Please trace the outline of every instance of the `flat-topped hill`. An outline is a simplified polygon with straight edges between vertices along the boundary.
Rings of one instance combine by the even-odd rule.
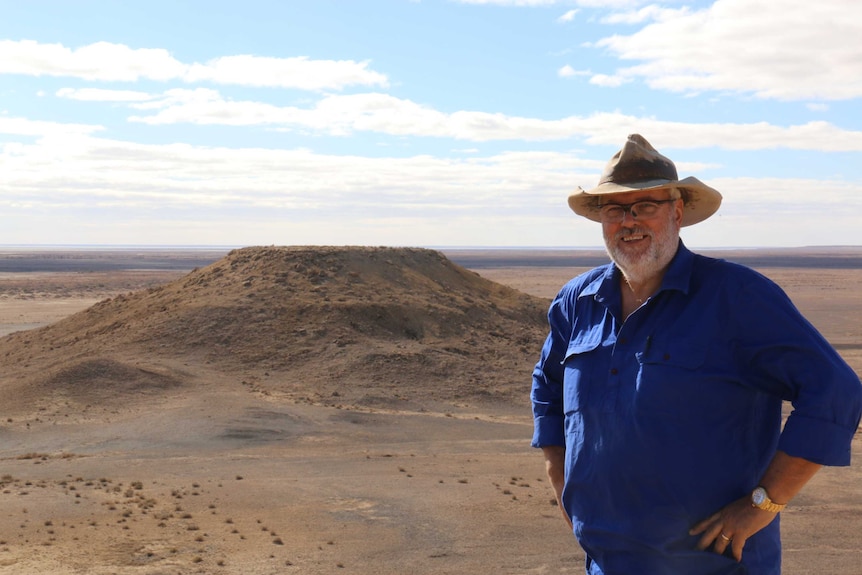
[[[0,340],[0,357],[6,374],[1,394],[21,401],[35,393],[77,403],[124,402],[205,384],[207,372],[235,375],[237,383],[255,391],[314,401],[379,405],[407,400],[454,402],[480,398],[526,403],[531,369],[544,336],[547,302],[488,280],[457,265],[438,252],[426,249],[343,247],[258,247],[235,250],[216,262],[165,285],[104,300],[90,308],[45,328],[12,334]]]

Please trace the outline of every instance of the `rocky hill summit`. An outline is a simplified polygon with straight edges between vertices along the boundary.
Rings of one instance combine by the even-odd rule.
[[[300,400],[384,406],[396,402],[491,400],[526,404],[531,371],[546,331],[545,316],[548,302],[488,280],[451,262],[439,252],[428,249],[344,247],[254,247],[235,250],[219,261],[165,285],[108,299],[48,327],[12,334],[0,340],[0,358],[4,373],[0,396],[13,404],[30,398],[51,398],[90,404],[111,401],[122,404],[174,390],[201,387],[216,373],[260,393],[277,394]]]

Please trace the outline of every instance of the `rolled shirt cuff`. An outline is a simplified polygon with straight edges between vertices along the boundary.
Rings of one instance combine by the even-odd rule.
[[[556,415],[543,415],[534,418],[534,433],[531,445],[533,447],[539,448],[547,446],[565,446],[566,442],[564,430],[564,417]]]
[[[851,452],[851,442],[856,432],[856,428],[851,428],[832,422],[793,413],[787,419],[779,441],[778,449],[789,455],[802,458],[815,463],[830,466],[850,466]]]

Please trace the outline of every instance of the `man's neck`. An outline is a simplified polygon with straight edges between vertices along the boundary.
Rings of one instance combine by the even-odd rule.
[[[644,303],[646,300],[657,292],[661,286],[666,269],[666,267],[659,272],[647,278],[635,278],[627,277],[624,271],[620,277],[621,290],[625,299],[629,296],[639,305]]]
[[[647,278],[642,279],[626,277],[625,272],[620,274],[620,292],[622,295],[622,306],[626,317],[641,306],[660,289],[663,278],[666,268]]]

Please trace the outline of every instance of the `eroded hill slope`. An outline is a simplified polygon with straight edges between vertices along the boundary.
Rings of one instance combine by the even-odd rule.
[[[235,380],[259,391],[315,401],[336,397],[339,402],[376,405],[399,401],[452,401],[479,399],[525,402],[531,369],[545,333],[546,301],[493,282],[456,265],[435,250],[401,248],[327,247],[258,247],[235,250],[222,259],[166,285],[109,299],[53,325],[0,339],[0,356],[5,374],[1,392],[10,401],[45,395],[83,403],[140,399],[183,388],[189,391],[205,385],[208,372],[235,376]]]

